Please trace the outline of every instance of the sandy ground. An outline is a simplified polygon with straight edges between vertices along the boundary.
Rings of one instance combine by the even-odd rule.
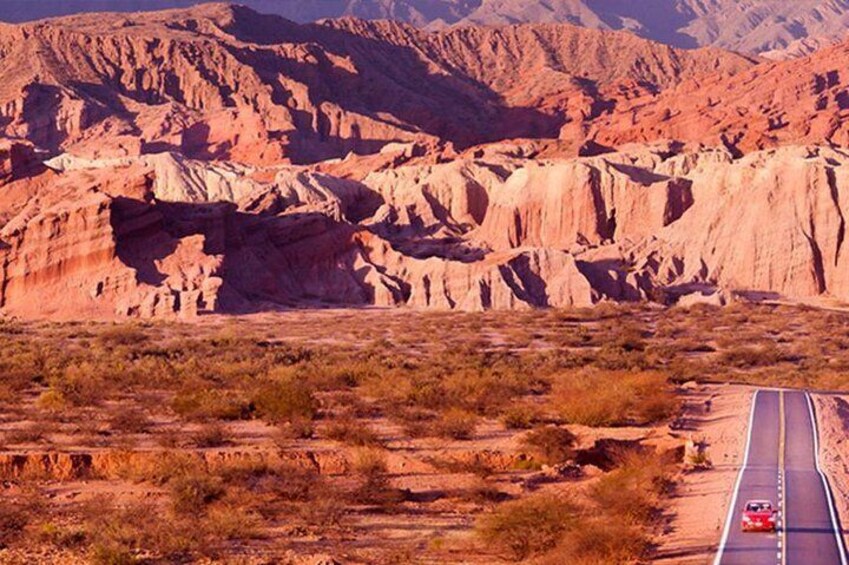
[[[849,395],[822,395],[813,395],[816,408],[820,441],[820,459],[823,470],[827,474],[837,509],[839,513],[845,541],[849,546],[849,531],[846,526],[849,522],[849,436]]]
[[[670,517],[666,530],[660,539],[656,563],[682,565],[711,564],[728,510],[736,477],[744,454],[750,404],[754,388],[734,385],[692,386],[685,395],[686,406],[680,432],[682,437],[706,442],[708,455],[713,465],[709,470],[684,472],[680,478],[675,495],[671,499],[668,513]]]

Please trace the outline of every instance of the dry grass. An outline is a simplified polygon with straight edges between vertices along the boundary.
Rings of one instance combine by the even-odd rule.
[[[9,451],[107,449],[117,454],[111,475],[140,490],[149,489],[159,522],[148,520],[152,505],[102,503],[98,511],[72,502],[64,515],[53,507],[43,515],[0,505],[1,543],[20,548],[39,543],[64,547],[92,562],[119,563],[144,555],[156,562],[229,559],[232,551],[271,530],[299,540],[314,539],[347,547],[347,540],[377,530],[357,529],[358,521],[388,515],[473,515],[495,507],[490,531],[504,531],[498,552],[513,558],[532,555],[558,563],[617,563],[650,559],[648,538],[657,528],[657,512],[665,495],[669,468],[639,453],[624,455],[617,468],[593,480],[580,499],[560,502],[569,508],[568,528],[542,526],[522,535],[533,517],[517,500],[504,503],[505,493],[542,465],[555,465],[572,460],[575,441],[567,426],[644,426],[664,423],[679,412],[677,384],[691,380],[849,390],[849,314],[787,307],[735,305],[729,308],[656,309],[625,305],[606,305],[592,310],[464,313],[322,312],[227,320],[214,319],[192,326],[177,324],[42,324],[0,321],[0,395],[2,446]],[[423,445],[445,447],[418,460],[435,473],[476,481],[474,486],[423,494],[400,491],[410,478],[389,463],[416,456]],[[200,455],[254,450],[300,457],[301,467],[258,462],[209,466]],[[521,469],[489,457],[482,445],[520,445],[533,463]],[[352,462],[349,470],[332,479],[318,474],[319,464],[303,454],[318,453]],[[538,518],[558,516],[557,504],[534,497]],[[15,479],[38,490],[47,484],[45,475]],[[166,447],[164,455],[137,459],[133,453]],[[606,515],[609,507],[627,520]]]
[[[498,546],[516,561],[540,554],[542,563],[578,563],[583,564],[636,563],[646,559],[649,551],[649,533],[659,521],[659,503],[670,483],[671,468],[654,452],[630,452],[623,455],[617,469],[601,478],[594,485],[586,502],[577,503],[546,495],[538,495],[499,505],[493,514],[483,517],[478,523],[478,533],[484,541]]]
[[[609,371],[591,370],[564,375],[557,380],[552,397],[553,408],[566,422],[591,426],[645,425],[671,417],[678,411],[678,401],[666,375],[658,372]]]
[[[562,464],[573,458],[575,453],[574,449],[577,438],[574,434],[563,428],[551,426],[547,426],[530,431],[522,440],[523,445],[527,448],[535,461],[541,464],[551,465]]]

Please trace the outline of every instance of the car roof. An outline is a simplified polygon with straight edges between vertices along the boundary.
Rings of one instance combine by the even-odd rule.
[[[750,504],[772,504],[772,500],[760,499],[756,499],[752,500],[748,500],[746,503],[747,505]]]

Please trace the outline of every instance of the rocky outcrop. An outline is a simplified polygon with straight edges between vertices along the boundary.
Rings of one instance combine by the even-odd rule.
[[[628,240],[635,241],[654,233],[678,219],[693,203],[691,184],[687,179],[669,177],[628,164],[599,159],[581,159],[563,162],[532,162],[514,172],[493,196],[486,219],[474,236],[498,249],[529,245],[552,248],[569,248],[577,245],[593,245]]]
[[[699,187],[693,207],[679,221],[661,231],[638,252],[651,260],[663,258],[656,268],[660,276],[657,282],[667,285],[696,281],[709,281],[730,289],[771,292],[788,297],[811,297],[827,294],[843,300],[849,299],[844,243],[849,200],[849,177],[845,171],[849,156],[841,152],[825,148],[791,147],[751,154],[742,159],[693,176],[693,187]]]
[[[0,185],[4,184],[23,177],[35,174],[45,168],[37,156],[35,148],[31,144],[20,142],[16,142],[0,139]]]
[[[330,305],[367,305],[469,310],[588,306],[605,299],[674,301],[685,295],[758,291],[777,298],[849,297],[844,241],[849,157],[837,149],[798,146],[752,153],[738,160],[726,149],[683,150],[663,144],[593,157],[542,160],[522,158],[503,150],[441,163],[411,163],[351,180],[302,168],[280,166],[262,170],[223,163],[206,171],[201,162],[167,157],[82,162],[64,158],[50,162],[55,169],[6,183],[10,216],[2,231],[2,303],[4,312],[27,316],[71,317],[82,316],[192,317],[207,312],[249,312],[276,308]],[[198,181],[196,170],[203,170],[221,182]]]

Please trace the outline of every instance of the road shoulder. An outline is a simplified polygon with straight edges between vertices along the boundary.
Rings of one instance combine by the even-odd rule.
[[[844,533],[844,543],[849,545],[849,537],[846,525],[849,521],[849,395],[812,394],[815,405],[820,446],[820,462],[822,469],[826,474],[833,492],[834,503],[839,514]]]
[[[685,471],[680,475],[674,497],[670,501],[668,510],[669,520],[659,543],[657,554],[653,562],[670,565],[693,565],[711,563],[719,542],[738,473],[743,459],[748,428],[748,421],[754,388],[732,385],[697,385],[686,392],[683,428],[679,433],[684,442],[689,437],[707,443],[707,454],[713,464],[712,469],[697,471]]]

